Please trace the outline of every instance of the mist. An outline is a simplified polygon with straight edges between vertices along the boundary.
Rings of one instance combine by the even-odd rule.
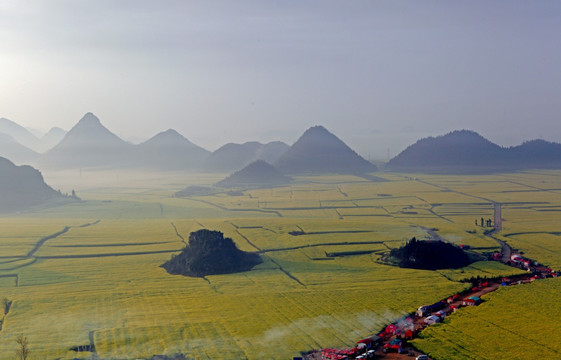
[[[227,142],[282,141],[291,145],[308,126],[325,125],[366,158],[386,160],[420,137],[442,134],[457,129],[471,129],[504,147],[537,137],[560,142],[561,50],[556,44],[561,25],[560,4],[553,2],[495,1],[453,2],[377,2],[309,1],[280,3],[272,1],[202,2],[97,1],[92,3],[24,1],[0,4],[0,40],[4,46],[0,66],[0,115],[46,133],[53,125],[69,130],[85,112],[92,111],[120,137],[137,143],[171,127],[198,145],[212,152]]]

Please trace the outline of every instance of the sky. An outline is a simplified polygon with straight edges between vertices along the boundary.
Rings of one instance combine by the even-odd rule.
[[[283,0],[120,1],[0,0],[0,115],[24,126],[46,131],[54,125],[68,130],[87,112],[93,112],[107,128],[127,140],[140,141],[172,127],[193,142],[212,151],[228,142],[281,140],[291,144],[310,126],[322,124],[366,158],[383,160],[392,157],[421,137],[441,135],[456,129],[470,129],[505,147],[538,137],[561,143],[561,1],[441,1]]]

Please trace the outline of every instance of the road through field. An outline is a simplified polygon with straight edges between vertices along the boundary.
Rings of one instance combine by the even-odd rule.
[[[496,290],[503,285],[504,279],[492,281],[487,281],[481,286],[477,286],[470,290],[463,293],[450,302],[451,298],[442,300],[449,303],[442,309],[446,314],[450,314],[462,306],[464,301],[470,297],[480,297]],[[389,344],[392,340],[400,338],[399,335],[389,335],[385,336],[385,332],[381,332],[379,336],[383,338],[382,344],[376,348],[376,357],[383,357],[389,359],[406,359],[420,354],[420,352],[405,341],[402,349],[403,353],[386,353],[383,346]],[[500,261],[505,264],[510,265],[512,250],[509,245],[492,235],[502,231],[502,207],[500,203],[492,201],[494,208],[494,229],[484,235],[491,238],[500,244],[503,255]],[[542,266],[532,267],[532,273],[517,276],[513,277],[512,285],[519,284],[528,283],[539,278],[545,278],[550,275],[548,269]],[[328,348],[327,352],[320,350],[307,355],[305,359],[330,359],[333,353],[338,354],[336,348],[332,353]],[[427,327],[424,321],[426,317],[418,317],[413,314],[408,315],[414,319],[414,332],[418,333]],[[434,240],[443,240],[433,229],[422,227]],[[539,272],[542,277],[533,277],[534,272]],[[399,326],[398,322],[394,325]]]
[[[492,235],[496,234],[502,230],[502,204],[495,201],[491,199],[479,196],[473,195],[455,190],[439,185],[431,183],[427,181],[417,179],[419,182],[435,187],[462,195],[479,199],[487,201],[493,204],[494,212],[494,227],[492,231],[486,234],[487,236],[491,238],[498,243],[501,247],[502,256],[501,261],[505,263],[510,260],[512,250],[508,244]],[[430,233],[429,229],[425,229],[432,237],[438,240],[439,236],[434,231]]]
[[[512,251],[511,247],[503,241],[497,238],[493,235],[501,231],[502,229],[502,206],[500,203],[494,202],[494,229],[490,232],[485,235],[489,237],[496,241],[501,247],[502,256],[501,258],[501,262],[506,263],[511,260]]]

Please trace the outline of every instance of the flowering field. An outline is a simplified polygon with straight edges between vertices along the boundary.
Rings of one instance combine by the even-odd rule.
[[[513,270],[496,263],[480,262],[460,270],[425,271],[395,268],[378,263],[380,254],[412,238],[430,238],[425,228],[432,228],[447,241],[467,245],[482,253],[499,249],[495,242],[482,234],[485,229],[474,225],[475,218],[492,217],[492,201],[503,201],[503,239],[529,256],[550,265],[561,264],[557,210],[561,207],[558,176],[546,173],[462,177],[383,174],[387,182],[372,182],[352,176],[298,177],[293,185],[279,188],[247,190],[241,194],[221,192],[189,198],[173,198],[172,194],[190,184],[213,184],[220,176],[175,174],[164,176],[113,176],[114,181],[88,183],[82,178],[52,177],[52,182],[76,180],[78,194],[86,201],[62,206],[38,208],[27,213],[0,217],[0,296],[13,302],[0,331],[0,359],[13,359],[17,334],[27,335],[33,358],[89,358],[91,352],[72,352],[71,347],[94,344],[99,359],[134,359],[181,352],[194,359],[288,358],[318,347],[351,346],[356,340],[379,330],[385,323],[467,287],[459,281],[470,276],[512,275]],[[241,250],[259,252],[265,261],[250,272],[194,278],[169,275],[159,266],[184,246],[190,233],[201,228],[217,229],[234,240]],[[522,285],[489,295],[490,301],[426,333],[426,338],[418,341],[418,346],[444,359],[447,353],[436,352],[434,344],[445,344],[441,348],[456,349],[451,344],[482,327],[511,343],[517,338],[487,323],[494,303],[500,304],[502,297],[521,299],[535,296]],[[531,319],[560,318],[546,299],[559,283],[548,281],[530,286],[536,291],[536,306],[526,309],[525,324],[539,335],[558,329],[547,323],[543,327]],[[524,349],[546,356],[549,350],[538,341],[526,341]],[[467,354],[479,341],[462,343]],[[521,312],[514,301],[512,313]],[[535,311],[547,315],[531,318]]]

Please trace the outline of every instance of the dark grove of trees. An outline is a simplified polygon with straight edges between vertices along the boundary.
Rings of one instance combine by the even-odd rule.
[[[239,272],[251,270],[253,267],[262,262],[261,257],[255,253],[246,252],[239,250],[231,238],[225,238],[222,232],[204,229],[190,233],[188,246],[183,249],[182,252],[174,256],[168,261],[161,266],[171,274],[178,274],[196,277],[202,277],[208,275],[223,274]]]
[[[463,267],[469,265],[471,261],[467,253],[458,247],[452,244],[440,241],[429,241],[419,240],[412,238],[407,244],[402,247],[396,249],[392,249],[389,256],[396,260],[399,267],[410,268],[432,270]]]

